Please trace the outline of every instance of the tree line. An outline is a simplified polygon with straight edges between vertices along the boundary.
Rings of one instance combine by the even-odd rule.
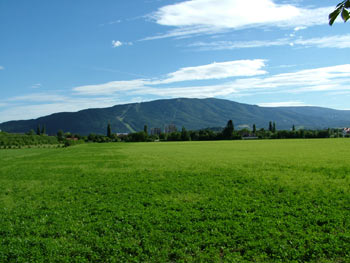
[[[182,127],[181,131],[177,131],[169,133],[161,133],[157,135],[153,135],[149,134],[147,125],[145,125],[143,130],[138,132],[130,133],[126,135],[118,135],[113,132],[109,123],[107,127],[106,135],[90,134],[87,136],[83,136],[68,133],[64,134],[65,139],[73,138],[87,142],[96,142],[100,143],[107,142],[142,142],[165,141],[198,141],[221,140],[231,140],[254,139],[281,139],[304,138],[335,138],[343,136],[341,129],[325,129],[321,130],[299,129],[297,130],[294,124],[290,130],[277,130],[276,123],[272,121],[269,122],[268,129],[263,128],[257,129],[255,124],[252,125],[252,129],[245,128],[236,130],[233,121],[229,120],[223,129],[215,130],[209,128],[198,130],[188,130],[184,127]]]
[[[97,134],[92,133],[86,136],[63,131],[59,130],[55,136],[49,136],[45,134],[46,126],[38,126],[36,131],[32,130],[25,134],[13,134],[0,132],[0,148],[20,148],[24,146],[56,145],[69,146],[90,142],[102,143],[111,142],[142,142],[165,141],[199,141],[222,140],[262,139],[280,139],[313,138],[332,138],[343,137],[342,129],[325,129],[321,130],[297,129],[293,125],[290,130],[278,130],[274,121],[269,121],[268,129],[262,128],[258,129],[254,123],[251,129],[246,128],[240,129],[236,129],[232,120],[229,120],[223,129],[214,129],[188,130],[184,127],[179,131],[168,133],[161,133],[157,135],[153,135],[149,134],[147,124],[142,131],[122,135],[118,135],[112,131],[111,125],[108,123],[105,135]]]

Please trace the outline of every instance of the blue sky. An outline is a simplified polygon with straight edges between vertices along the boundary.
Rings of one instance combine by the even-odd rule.
[[[332,27],[328,26],[328,15],[340,0],[331,1],[233,0],[195,0],[181,1],[159,0],[74,0],[47,1],[43,0],[0,0],[0,121],[36,118],[56,112],[73,111],[95,107],[106,107],[124,103],[148,101],[156,99],[184,97],[198,98],[215,97],[264,106],[320,106],[341,109],[350,109],[350,64],[349,60],[350,36],[350,24],[344,24],[339,20]]]

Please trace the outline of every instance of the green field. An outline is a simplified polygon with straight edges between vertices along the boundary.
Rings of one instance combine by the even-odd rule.
[[[246,141],[86,144],[67,148],[47,149],[18,149],[0,150],[0,262],[350,262],[350,139],[325,139],[321,140],[282,140]]]

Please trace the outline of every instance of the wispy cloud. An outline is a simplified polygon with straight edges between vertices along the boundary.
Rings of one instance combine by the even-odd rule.
[[[346,48],[350,48],[350,34],[346,34],[344,35],[339,35],[329,36],[318,38],[302,39],[298,39],[293,42],[297,45],[307,46],[309,47],[328,48],[339,48],[341,49]]]
[[[174,83],[178,82],[208,80],[210,79],[215,80],[236,77],[250,77],[268,73],[262,69],[265,67],[265,61],[260,59],[254,60],[243,60],[224,62],[217,63],[215,62],[211,64],[194,67],[188,67],[182,68],[174,72],[167,74],[165,78],[147,79],[139,79],[127,81],[115,81],[102,84],[82,86],[72,89],[79,94],[92,95],[99,95],[112,94],[117,92],[130,91],[141,91],[150,86]]]
[[[115,20],[105,23],[100,24],[100,26],[112,25],[121,23],[123,21],[121,20]]]
[[[2,66],[0,66],[0,70],[4,70],[4,67]]]
[[[341,49],[346,48],[350,48],[350,34],[346,34],[344,35],[338,35],[328,36],[317,38],[311,38],[307,39],[301,38],[296,39],[292,38],[283,38],[275,40],[246,41],[223,41],[201,42],[196,42],[188,45],[188,47],[195,48],[200,51],[219,50],[230,50],[235,49],[254,48],[258,48],[280,46],[293,46],[306,47],[329,48],[336,48]]]
[[[149,17],[154,21],[161,26],[176,27],[165,34],[153,36],[143,39],[148,40],[160,38],[175,37],[219,32],[227,30],[266,26],[270,27],[291,28],[295,28],[300,29],[315,25],[326,24],[327,20],[328,14],[334,7],[325,7],[310,9],[301,8],[290,4],[276,4],[271,0],[252,0],[248,2],[241,0],[191,0],[161,7]]]
[[[34,84],[30,87],[33,89],[38,89],[42,87],[42,84],[41,83],[38,83]]]
[[[305,102],[297,101],[287,101],[285,102],[276,102],[260,103],[256,104],[262,107],[293,107],[308,106],[312,106],[304,103]]]
[[[256,92],[268,92],[297,93],[328,91],[343,90],[350,89],[349,83],[350,79],[350,64],[304,70],[288,73],[278,74],[261,78],[238,79],[231,83],[232,87],[241,92],[254,90]]]
[[[287,38],[282,38],[284,39],[280,39],[268,41],[264,40],[258,41],[224,41],[202,42],[198,42],[190,44],[189,47],[195,47],[197,51],[198,50],[202,51],[213,50],[229,50],[234,49],[251,48],[270,47],[277,46],[290,45],[291,41]]]
[[[73,96],[58,98],[60,97],[55,98],[48,96],[48,100],[46,101],[40,99],[36,101],[34,98],[36,94],[29,94],[24,96],[21,98],[10,98],[4,110],[0,110],[0,123],[11,120],[19,120],[35,118],[59,112],[73,112],[84,109],[89,108],[96,108],[107,107],[124,102],[114,97],[87,98],[71,97]],[[28,104],[23,101],[24,97],[31,99]]]
[[[140,94],[149,94],[157,96],[178,97],[219,97],[240,96],[276,93],[294,94],[303,93],[333,91],[346,90],[350,90],[349,81],[350,83],[350,64],[336,66],[302,70],[290,73],[277,74],[269,76],[265,76],[246,78],[237,78],[232,81],[228,81],[212,85],[199,85],[176,87],[145,87],[141,90],[135,90],[128,92],[133,95]]]
[[[7,101],[14,102],[18,102],[22,101],[29,102],[51,102],[64,101],[68,99],[68,97],[54,94],[38,93],[35,93],[31,94],[13,97],[8,99]]]
[[[245,76],[235,76],[226,69],[222,70],[222,63],[209,64],[204,66],[183,68],[168,74],[164,78],[150,79],[137,79],[126,81],[117,81],[101,84],[82,86],[74,88],[72,94],[64,95],[37,93],[14,97],[0,102],[7,105],[0,112],[0,121],[32,118],[63,111],[77,111],[85,108],[100,107],[106,107],[135,100],[140,101],[152,98],[165,98],[188,97],[202,98],[209,97],[234,98],[245,96],[256,96],[260,94],[280,93],[285,95],[307,93],[318,93],[329,94],[333,93],[346,94],[350,91],[350,64],[302,70],[272,75],[260,73],[264,66],[264,60],[257,60],[262,67],[253,67],[257,75],[247,76],[247,71],[242,71]],[[260,103],[261,106],[308,106],[297,99]],[[204,80],[208,67],[216,73],[210,76],[215,84],[211,85],[205,84],[199,81],[198,76],[203,76]],[[195,80],[189,85],[186,81]]]
[[[118,40],[112,40],[112,47],[115,48],[123,46],[132,46],[133,44],[133,42],[122,42]]]
[[[241,96],[271,93],[296,93],[317,92],[350,90],[350,64],[303,70],[292,72],[272,75],[268,75],[263,69],[265,65],[263,60],[257,60],[251,65],[261,65],[249,68],[253,71],[241,70],[237,69],[235,73],[231,73],[229,66],[224,67],[225,64],[219,63],[215,63],[203,66],[184,68],[169,74],[165,78],[151,79],[140,79],[125,81],[118,81],[101,84],[77,87],[73,89],[76,94],[86,95],[90,96],[95,95],[103,96],[110,95],[150,96],[160,97],[210,97]],[[215,80],[216,84],[212,85],[202,85],[198,80],[208,79]],[[186,81],[190,80],[194,81],[190,86]],[[227,80],[227,78],[233,78],[233,80]]]
[[[253,76],[260,75],[268,73],[262,69],[265,65],[265,60],[242,60],[225,62],[217,63],[215,62],[211,64],[201,66],[193,67],[188,67],[182,68],[175,72],[168,74],[166,79],[160,82],[164,84],[170,83],[197,80],[222,79],[231,77],[244,76]]]
[[[90,95],[108,95],[113,94],[119,92],[123,92],[133,90],[142,90],[149,82],[149,81],[141,79],[135,79],[137,80],[123,81],[115,81],[102,84],[91,85],[81,86],[73,88],[73,91],[77,93],[77,94]]]

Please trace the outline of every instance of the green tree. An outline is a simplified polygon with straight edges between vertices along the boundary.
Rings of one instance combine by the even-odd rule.
[[[41,135],[45,135],[46,133],[46,127],[47,126],[43,125],[41,131]]]
[[[293,124],[292,129],[293,133],[295,130],[295,125]]]
[[[272,127],[272,132],[275,133],[276,131],[276,125],[274,121]]]
[[[223,131],[223,137],[226,139],[231,139],[232,137],[232,136],[234,129],[234,125],[232,120],[229,120],[227,123],[227,124]]]
[[[38,123],[37,128],[36,134],[39,135],[41,134],[41,131],[40,126]]]
[[[148,126],[146,125],[144,125],[144,132],[147,136],[148,134]]]
[[[273,128],[271,120],[269,123],[269,131],[272,132]]]
[[[189,141],[191,137],[190,137],[189,133],[185,128],[183,125],[181,132],[181,140],[184,141]]]
[[[60,129],[57,133],[57,138],[59,141],[63,141],[64,137],[64,132],[61,130]]]
[[[350,5],[350,0],[344,0],[338,4],[333,12],[329,14],[329,25],[333,25],[334,22],[339,15],[340,14],[344,22],[348,21],[350,17],[349,13]]]
[[[253,124],[253,134],[257,133],[256,132],[256,126],[257,125]]]
[[[110,123],[108,123],[107,128],[107,137],[110,138],[112,137],[112,131]]]
[[[35,135],[36,134],[34,130],[32,129],[26,134],[29,135]]]

